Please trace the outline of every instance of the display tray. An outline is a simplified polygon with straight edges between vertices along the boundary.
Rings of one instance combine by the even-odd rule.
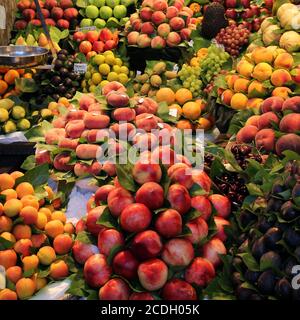
[[[14,142],[16,143],[6,144],[0,144],[0,167],[12,167],[12,168],[16,167],[18,168],[29,155],[33,155],[35,152],[35,143],[27,142]]]

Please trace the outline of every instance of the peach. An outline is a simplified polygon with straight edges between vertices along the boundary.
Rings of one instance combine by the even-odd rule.
[[[18,280],[22,278],[22,276],[23,272],[21,267],[17,266],[11,266],[13,267],[9,267],[6,271],[6,275],[7,279],[8,279],[15,284]]]
[[[126,93],[117,91],[111,91],[106,95],[107,103],[113,107],[125,107],[128,105],[129,101],[129,97]]]
[[[85,125],[83,120],[72,120],[68,122],[65,128],[66,133],[68,137],[73,139],[80,138],[85,128]]]
[[[90,105],[95,103],[96,101],[94,97],[92,95],[84,94],[84,96],[83,94],[79,100],[79,104],[81,109],[84,110],[88,110],[88,108]]]
[[[238,132],[236,136],[236,139],[237,143],[250,143],[254,140],[256,135],[258,131],[258,129],[256,126],[250,125],[246,125],[245,127],[241,128]]]
[[[89,143],[96,143],[105,141],[105,139],[109,137],[109,130],[107,129],[92,129],[87,132],[87,134],[86,138]]]
[[[26,256],[22,258],[23,268],[24,271],[27,271],[32,269],[36,270],[39,264],[39,257],[38,259],[37,255],[29,255],[31,256]]]
[[[300,114],[295,113],[291,113],[286,115],[281,119],[279,126],[280,131],[288,133],[295,133],[298,131],[300,131]]]
[[[54,119],[52,122],[53,127],[56,128],[64,129],[66,125],[67,122],[65,118],[61,117],[57,117],[59,118]]]
[[[77,139],[64,138],[59,141],[58,146],[60,148],[64,148],[68,149],[75,150],[78,145],[79,141],[78,139]]]
[[[234,83],[234,91],[237,92],[247,93],[248,87],[250,83],[251,82],[247,79],[243,78],[238,78]]]
[[[166,43],[165,39],[164,39],[160,36],[154,36],[156,37],[152,38],[151,43],[151,48],[156,49],[161,49],[166,47]],[[156,86],[159,86],[157,85],[161,82],[157,82]],[[153,84],[155,84],[154,82]]]
[[[182,39],[183,40],[184,40],[188,41],[191,37],[192,30],[189,26],[189,28],[184,28],[180,30],[180,35]]]
[[[51,156],[49,151],[47,150],[42,150],[36,149],[35,158],[36,164],[39,165],[46,163],[51,164],[52,164]]]
[[[155,114],[157,113],[158,107],[158,103],[152,99],[148,97],[144,97],[146,98],[140,98],[135,102],[137,103],[135,109],[137,115],[144,113]]]
[[[279,138],[276,143],[276,153],[281,156],[284,150],[289,150],[293,151],[299,154],[300,152],[300,136],[294,133],[289,133]]]
[[[114,229],[108,229],[103,231],[98,234],[98,248],[100,253],[106,255],[104,256],[109,256],[113,249],[117,247],[118,246],[123,246],[124,244],[124,238],[122,234],[118,231]]]
[[[126,251],[121,251],[116,254],[113,260],[113,271],[117,274],[127,279],[134,279],[137,275],[137,270],[139,263],[138,261],[133,254],[128,250],[124,250]]]
[[[142,163],[142,161],[137,161],[139,162],[136,162],[133,168],[132,173],[134,180],[139,184],[143,184],[147,182],[159,182],[161,178],[162,174],[162,172],[159,164],[155,163]]]
[[[221,96],[221,99],[224,104],[230,106],[231,99],[234,94],[235,93],[231,90],[229,89],[227,89],[224,91],[223,92]]]
[[[175,267],[184,267],[188,266],[193,259],[194,257],[194,249],[191,242],[189,240],[183,239],[173,239],[165,243],[161,256],[163,260],[167,265]]]
[[[30,239],[32,243],[32,246],[35,248],[39,248],[44,244],[47,239],[47,236],[43,233],[41,234],[36,234],[32,235]]]
[[[25,299],[29,298],[35,293],[36,289],[35,283],[32,279],[26,278],[21,278],[16,284],[16,292],[19,299]]]
[[[159,255],[163,247],[160,237],[157,232],[151,230],[147,230],[137,234],[134,238],[131,245],[131,249],[135,257],[139,259],[140,260],[145,260],[156,257]]]
[[[117,121],[132,121],[135,119],[136,113],[134,109],[127,107],[122,107],[124,108],[119,108],[114,110],[112,114],[112,117]]]
[[[124,85],[119,82],[115,81],[112,81],[102,87],[102,93],[105,97],[106,96],[112,91],[120,92],[121,93],[125,93],[126,91],[126,89]]]
[[[292,78],[290,74],[287,70],[283,69],[276,69],[272,74],[271,78],[271,82],[274,86],[279,87],[289,84],[292,80]]]
[[[96,245],[84,243],[77,240],[76,239],[72,248],[72,251],[75,261],[82,265],[92,256],[100,252],[99,251]]]
[[[168,274],[168,269],[166,265],[162,260],[154,258],[141,263],[138,268],[138,277],[141,284],[146,290],[153,291],[157,290],[163,287],[165,284],[167,280]]]
[[[52,145],[56,145],[59,143],[60,139],[65,138],[66,134],[66,132],[64,128],[51,128],[53,129],[49,129],[45,134],[45,140],[46,144]]]
[[[182,18],[178,17],[174,17],[169,20],[169,23],[172,29],[173,30],[177,31],[183,29],[185,26],[185,22]]]
[[[139,14],[140,14],[141,19],[144,21],[150,21],[153,13],[152,9],[148,7],[145,7],[141,9]]]
[[[75,109],[69,109],[69,110],[65,117],[66,121],[69,122],[75,120],[83,120],[85,115],[87,112],[84,110],[78,110],[74,108]]]
[[[68,253],[72,249],[73,241],[70,235],[66,234],[61,234],[57,236],[56,236],[53,241],[53,247],[56,253],[60,255],[63,255]]]
[[[162,37],[165,38],[167,37],[171,30],[170,27],[171,26],[167,23],[164,23],[160,24],[157,28],[157,34]]]
[[[300,83],[300,67],[298,67],[296,68],[292,70],[291,70],[290,74],[292,75],[292,78],[295,83],[299,85]]]
[[[264,62],[260,62],[255,66],[253,70],[252,77],[259,81],[263,82],[263,81],[267,80],[271,77],[272,73],[272,68],[269,64]]]
[[[17,256],[15,251],[11,249],[6,249],[8,250],[4,250],[0,251],[0,265],[1,265],[6,269],[7,269],[16,265],[17,261]]]
[[[152,133],[140,133],[142,134],[138,134],[133,137],[133,145],[138,149],[142,151],[146,150],[150,150],[157,146],[158,142],[158,140],[156,136]]]
[[[183,280],[179,279],[171,279],[173,280],[169,280],[163,288],[162,292],[162,296],[164,300],[197,300],[197,294],[195,289],[187,282]]]
[[[127,35],[128,45],[135,45],[137,44],[137,40],[139,35],[139,32],[136,32],[140,30],[140,26],[141,25],[137,26],[137,22],[135,22],[135,27],[133,24],[133,29],[137,31],[132,31]]]
[[[21,201],[23,205],[23,208],[27,206],[29,206],[34,207],[37,211],[39,208],[39,202],[38,198],[33,195],[27,195],[23,197],[22,196]]]
[[[208,234],[208,226],[206,222],[202,217],[200,217],[188,222],[186,225],[189,229],[191,233],[190,235],[185,236],[185,238],[189,240],[191,243],[195,244],[199,244],[202,240],[206,238]]]
[[[178,184],[175,184],[171,185],[168,191],[167,198],[170,203],[171,207],[172,208],[176,210],[181,214],[184,214],[188,212],[191,206],[191,199],[187,189],[183,186]]]
[[[108,127],[110,121],[110,117],[106,115],[101,114],[101,112],[100,112],[95,111],[87,113],[84,117],[84,124],[86,128],[91,129],[103,129]]]
[[[215,275],[215,270],[213,264],[208,260],[204,258],[200,257],[196,257],[188,268],[186,269],[185,274],[185,279],[188,283],[197,285],[198,286],[205,287],[214,279]]]
[[[271,64],[273,61],[273,54],[272,50],[268,50],[268,48],[260,47],[256,47],[252,52],[251,57],[253,61],[257,64],[264,62]]]
[[[262,83],[256,80],[254,80],[249,84],[248,91],[248,97],[251,98],[259,98],[263,97],[267,94],[267,90]]]
[[[135,119],[135,123],[137,128],[143,130],[147,132],[152,132],[150,131],[156,129],[158,125],[159,119],[159,118],[152,114],[144,113],[137,115]]]
[[[16,240],[25,239],[30,239],[31,237],[31,230],[30,226],[22,224],[18,224],[14,226],[13,231],[13,235],[15,236]]]
[[[181,40],[181,39],[180,35],[176,32],[173,31],[169,33],[166,40],[168,46],[171,47],[175,47],[180,44]]]
[[[287,99],[292,92],[290,88],[286,87],[276,87],[272,92],[272,96],[278,96],[284,98],[282,99]]]
[[[166,13],[166,17],[169,19],[171,19],[175,17],[177,17],[178,13],[179,13],[179,9],[177,7],[173,6],[169,6],[167,9]]]
[[[86,283],[90,286],[94,288],[98,288],[105,284],[109,279],[111,275],[112,271],[111,267],[108,264],[106,259],[104,255],[100,254],[94,254],[87,259],[84,265],[84,276]]]
[[[57,261],[51,263],[50,268],[50,277],[54,279],[55,280],[63,279],[67,277],[69,274],[69,268],[65,261],[61,260],[57,260]]]
[[[87,176],[91,173],[89,172],[90,170],[90,166],[86,164],[78,162],[78,163],[75,164],[74,168],[74,172],[77,177],[80,177]]]
[[[221,254],[225,255],[227,251],[223,243],[220,239],[216,238],[211,239],[211,240],[204,244],[203,249],[203,257],[212,263],[214,267],[217,267],[221,262],[221,260],[219,256]]]
[[[30,224],[36,224],[37,222],[38,217],[38,213],[37,209],[31,206],[26,206],[22,208],[20,212],[20,217],[22,217],[25,224],[29,225]]]
[[[37,251],[37,255],[41,264],[45,265],[49,265],[56,260],[56,255],[55,251],[52,247],[48,246],[43,246],[45,247],[40,248],[38,252]]]
[[[165,211],[159,214],[159,215],[155,222],[155,230],[162,236],[166,238],[170,238],[175,237],[181,234],[182,230],[182,220],[181,216],[179,212],[173,209],[169,209]]]
[[[187,165],[182,163],[176,163],[168,169],[168,174],[173,184],[174,183],[178,183],[182,185],[188,189],[190,189],[194,183],[192,176],[192,172],[191,168]]]
[[[0,237],[7,240],[8,241],[12,242],[13,243],[17,242],[16,241],[16,240],[13,234],[8,232],[4,232],[0,234]]]
[[[292,55],[288,53],[281,53],[275,58],[274,63],[274,67],[278,69],[281,68],[287,69],[289,70],[293,67],[294,63],[294,60]]]
[[[212,204],[216,212],[216,215],[220,217],[226,218],[230,215],[231,211],[231,203],[229,199],[225,196],[217,194],[213,194],[208,197]]]
[[[219,239],[224,242],[227,238],[227,235],[224,229],[224,226],[230,226],[230,222],[221,217],[216,216],[215,218],[214,216],[214,221],[216,225],[217,229],[217,232],[215,236],[214,237]]]
[[[272,128],[273,126],[273,124],[277,124],[279,123],[279,119],[277,115],[273,112],[269,112],[262,114],[258,120],[258,129],[260,130],[266,128]]]
[[[90,144],[80,144],[76,149],[76,156],[80,159],[87,160],[91,159],[95,159],[102,156],[102,150],[101,146]]]
[[[89,211],[86,217],[86,224],[87,230],[96,236],[105,229],[102,225],[96,223],[101,216],[103,212],[106,207],[104,206],[98,206]]]
[[[128,232],[139,232],[145,230],[150,225],[152,217],[152,213],[151,212],[144,204],[137,203],[133,203],[128,205],[122,211],[120,217],[120,224],[122,228],[123,229]]]
[[[151,20],[154,25],[158,26],[164,22],[166,21],[166,15],[161,11],[157,11],[153,12],[153,13],[151,17]]]
[[[169,146],[167,145],[162,145],[164,146],[160,146],[154,149],[152,154],[151,157],[151,162],[154,163],[161,163],[167,167],[168,167],[174,164],[176,159],[176,155],[174,150]]]
[[[110,128],[115,134],[117,138],[119,138],[122,140],[126,140],[127,142],[128,137],[133,136],[135,132],[135,126],[131,123],[116,123],[112,125],[111,124]]]
[[[121,213],[126,207],[134,202],[134,200],[130,192],[125,189],[121,187],[117,187],[108,194],[107,202],[110,211],[113,216],[119,216]]]
[[[261,110],[264,114],[265,113],[270,111],[279,112],[283,109],[282,108],[284,101],[284,99],[283,98],[279,96],[274,96],[276,97],[270,97],[264,100],[261,106]]]
[[[53,164],[55,169],[59,171],[69,171],[73,170],[74,166],[74,165],[69,164],[69,163],[71,159],[70,154],[66,152],[64,152],[55,156]]]
[[[63,234],[64,230],[64,226],[62,222],[59,220],[54,220],[47,222],[45,226],[45,231],[48,236],[54,238],[60,234]]]
[[[27,256],[31,254],[31,249],[33,246],[32,241],[29,239],[20,239],[15,243],[14,248],[15,251],[23,256]]]
[[[47,279],[45,278],[41,278],[37,277],[35,281],[36,283],[36,291],[38,291],[45,287],[47,284]]]
[[[135,292],[130,295],[129,300],[144,300],[142,301],[151,300],[155,300],[153,296],[148,292]]]
[[[4,216],[0,216],[0,233],[5,232],[10,232],[12,228],[13,224],[12,220],[8,217]]]
[[[13,217],[18,216],[23,206],[22,202],[20,200],[16,199],[11,199],[7,201],[6,201],[3,208],[4,214],[8,217]]]
[[[155,11],[163,11],[167,10],[168,6],[168,4],[166,0],[154,0],[153,5],[154,12]]]
[[[210,192],[212,182],[210,178],[204,171],[200,170],[198,170],[194,169],[192,173],[192,178],[193,176],[194,183],[198,184],[204,191],[209,192]]]
[[[164,191],[162,187],[158,184],[154,182],[147,182],[144,184],[137,190],[135,199],[137,203],[141,203],[147,206],[150,210],[154,210],[162,207],[164,202]]]
[[[288,99],[284,101],[282,108],[283,112],[285,110],[290,110],[296,113],[300,113],[300,97],[298,96],[293,96],[295,97],[288,98]]]
[[[250,78],[252,74],[254,67],[254,65],[245,59],[243,59],[239,61],[237,65],[237,70],[239,74],[247,78]],[[231,87],[230,85],[231,89],[232,89],[232,84]]]
[[[96,192],[95,195],[95,202],[98,207],[101,203],[102,202],[107,202],[108,195],[115,187],[112,185],[104,185],[100,187],[99,187]]]
[[[3,300],[17,300],[17,296],[16,292],[13,291],[9,289],[5,288],[5,289],[0,290],[0,301]]]
[[[117,279],[112,279],[107,282],[100,288],[99,293],[99,299],[102,300],[107,300],[111,301],[116,300],[128,300],[130,295],[130,289],[128,285],[124,280],[116,278]]]

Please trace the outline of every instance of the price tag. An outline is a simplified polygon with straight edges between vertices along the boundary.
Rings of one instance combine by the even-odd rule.
[[[6,287],[6,272],[4,266],[0,265],[0,290],[5,289]]]
[[[0,29],[1,29],[5,30],[6,28],[6,11],[4,6],[0,5]]]
[[[179,69],[178,63],[177,65],[176,63],[173,67],[173,72],[176,72],[177,73]]]
[[[178,111],[177,109],[173,108],[169,110],[169,115],[175,117],[177,117]]]
[[[192,47],[193,47],[194,43],[193,39],[192,41],[191,39],[188,43],[189,46]]]
[[[136,73],[137,76],[141,75],[143,73],[139,70],[137,70]]]
[[[140,98],[138,101],[138,103],[142,104],[144,102],[144,98]]]
[[[78,31],[91,31],[96,30],[96,26],[88,26],[84,27],[78,28]]]
[[[74,63],[74,72],[76,73],[83,74],[87,72],[87,64],[85,63]]]

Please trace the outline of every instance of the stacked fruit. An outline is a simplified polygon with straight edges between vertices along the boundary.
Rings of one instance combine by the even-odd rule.
[[[39,89],[39,98],[48,96],[50,95],[56,102],[62,95],[68,99],[72,98],[76,92],[77,88],[79,88],[82,77],[82,75],[74,72],[74,65],[77,61],[76,57],[68,54],[68,51],[63,49],[58,52],[57,58],[54,63],[54,69],[42,70],[36,73],[33,77]]]
[[[8,134],[20,130],[22,131],[27,130],[32,126],[29,120],[28,121],[29,114],[26,110],[26,106],[16,105],[14,101],[8,98],[3,98],[5,99],[0,99],[0,113],[1,133]]]
[[[238,63],[236,68],[237,73],[227,75],[226,80],[228,89],[221,93],[221,100],[224,104],[229,106],[234,109],[256,108],[260,106],[264,98],[270,96],[280,97],[286,100],[291,92],[299,83],[299,68],[294,68],[295,63],[292,55],[288,53],[283,49],[272,46],[270,47],[257,47],[251,52],[244,55],[242,59]]]
[[[145,48],[150,47],[156,49],[161,49],[167,47],[176,47],[181,43],[190,39],[191,31],[196,28],[196,18],[192,18],[194,12],[189,8],[184,6],[184,1],[180,0],[175,0],[173,5],[169,6],[167,0],[144,0],[139,11],[131,15],[130,20],[126,26],[126,30],[128,31],[127,39],[129,45],[136,45],[141,48]]]
[[[87,72],[85,74],[85,79],[81,83],[82,88],[84,93],[89,92],[94,92],[97,86],[103,87],[108,83],[113,81],[117,81],[125,85],[129,79],[129,69],[118,56],[117,58],[112,51],[108,50],[102,54],[98,54],[93,56],[87,68]]]
[[[300,261],[299,204],[300,187],[299,182],[300,165],[299,161],[291,161],[282,169],[272,174],[272,168],[264,168],[268,173],[267,181],[270,183],[267,187],[263,181],[256,181],[260,187],[264,187],[265,195],[261,197],[254,196],[255,200],[251,203],[249,207],[239,210],[236,216],[236,219],[241,229],[239,230],[240,236],[235,241],[234,254],[232,262],[232,280],[237,298],[242,300],[249,299],[253,300],[278,299],[292,299],[299,300],[299,291],[292,287],[293,283],[298,281],[291,281],[295,276],[294,267],[298,265]]]
[[[77,24],[78,10],[74,6],[72,0],[46,0],[44,1],[40,0],[39,3],[42,9],[41,10],[44,17],[47,25],[52,26],[56,26],[61,29],[75,29]],[[26,29],[27,25],[37,26],[40,27],[41,25],[41,21],[36,10],[36,6],[33,0],[20,0],[17,5],[17,7],[22,17],[22,18],[16,21],[14,26],[16,30],[22,30]]]
[[[174,62],[173,63],[161,61],[146,61],[146,68],[144,73],[136,75],[133,84],[134,91],[138,93],[143,96],[147,95],[150,97],[155,96],[157,91],[162,85],[166,87],[169,82],[168,80],[172,80],[177,78],[177,74]]]
[[[68,255],[73,245],[72,235],[74,232],[74,228],[72,224],[66,222],[66,217],[64,212],[58,210],[57,204],[54,199],[54,194],[52,190],[49,186],[39,186],[37,194],[31,183],[24,181],[23,173],[16,171],[10,174],[4,173],[0,175],[0,188],[1,192],[0,215],[0,265],[5,268],[6,280],[6,288],[0,290],[0,300],[6,300],[27,299],[34,295],[39,290],[47,285],[48,281],[63,279],[69,275],[69,262],[72,258]]]
[[[109,28],[105,28],[100,31],[95,30],[91,30],[87,32],[78,31],[74,33],[73,38],[76,42],[80,43],[79,46],[79,51],[85,54],[88,60],[94,55],[101,53],[108,50],[111,50],[117,47],[118,43],[118,31],[112,32]]]
[[[18,89],[15,85],[15,80],[20,78],[23,77],[28,78],[26,77],[31,77],[31,73],[25,73],[24,69],[13,70],[12,68],[11,70],[4,68],[0,68],[0,98],[5,98],[9,96],[9,95],[13,95],[18,93]]]

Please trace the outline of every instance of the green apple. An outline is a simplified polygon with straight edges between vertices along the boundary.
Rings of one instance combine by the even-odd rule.
[[[121,4],[126,6],[127,7],[135,2],[132,0],[121,0]]]
[[[17,129],[15,123],[13,121],[9,120],[4,124],[3,129],[4,133],[7,134],[17,131],[15,130]]]
[[[22,119],[18,121],[17,125],[18,129],[22,131],[27,130],[31,127],[31,124],[29,120],[25,119]]]
[[[105,20],[109,19],[111,16],[112,18],[113,10],[108,6],[104,6],[100,8],[100,17]]]
[[[100,18],[96,18],[98,19],[94,20],[94,26],[95,26],[99,29],[101,29],[105,27],[106,23],[106,21]]]
[[[120,0],[106,0],[106,5],[112,8],[113,8],[118,5],[120,4]]]
[[[99,8],[102,8],[100,7],[105,6],[105,0],[94,0],[94,3],[93,4]]]
[[[80,24],[81,29],[82,28],[84,27],[88,27],[93,26],[93,20],[92,20],[88,18],[84,18],[84,20],[83,18]]]
[[[95,4],[95,0],[90,0],[88,1],[90,5],[94,5]]]
[[[114,7],[113,13],[115,18],[120,19],[126,17],[127,13],[127,9],[126,6],[122,5],[118,5]]]
[[[99,9],[94,5],[90,5],[86,7],[85,13],[88,18],[92,19],[96,19],[99,15]]]

